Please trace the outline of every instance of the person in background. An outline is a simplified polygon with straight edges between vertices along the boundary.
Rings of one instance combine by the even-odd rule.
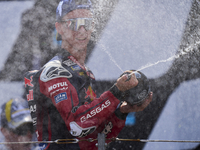
[[[30,112],[27,101],[21,98],[14,98],[16,99],[12,99],[5,103],[1,106],[1,113],[0,117],[1,121],[1,131],[4,137],[4,142],[29,142],[37,138],[34,137],[36,137],[33,130],[33,126],[32,119],[30,115]],[[0,145],[0,149],[3,150],[39,150],[40,148],[35,144],[23,143],[25,144],[10,144]]]

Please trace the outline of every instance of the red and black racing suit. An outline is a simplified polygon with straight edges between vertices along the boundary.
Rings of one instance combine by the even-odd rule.
[[[91,138],[96,139],[99,133],[105,133],[107,138],[116,137],[124,126],[125,122],[126,114],[122,114],[119,110],[119,108],[121,93],[115,85],[109,90],[98,96],[95,87],[95,80],[92,72],[79,64],[74,57],[65,50],[62,50],[66,52],[57,55],[39,70],[28,72],[25,76],[25,85],[27,98],[37,136],[39,141],[53,141],[59,139],[71,139],[75,138],[80,139],[86,139]],[[63,150],[80,149],[93,150],[98,149],[95,145],[96,141],[91,142],[85,141],[81,141],[75,144],[43,144],[44,149],[53,150]]]

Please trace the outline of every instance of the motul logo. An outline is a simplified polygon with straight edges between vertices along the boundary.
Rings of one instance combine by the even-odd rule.
[[[61,83],[57,83],[49,87],[48,88],[48,92],[49,92],[57,88],[61,87],[68,86],[67,82],[59,82]]]

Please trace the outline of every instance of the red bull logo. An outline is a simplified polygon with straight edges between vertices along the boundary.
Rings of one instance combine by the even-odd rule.
[[[96,98],[96,94],[95,93],[92,89],[90,85],[87,90],[87,92],[85,88],[85,92],[86,94],[85,98],[90,97],[91,101],[92,100]]]
[[[26,88],[26,85],[33,87],[34,85],[30,82],[32,82],[32,77],[34,76],[31,76],[30,79],[25,78],[27,77],[24,78],[25,86]]]

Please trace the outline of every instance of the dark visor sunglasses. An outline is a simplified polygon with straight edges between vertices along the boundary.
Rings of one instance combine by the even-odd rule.
[[[78,31],[81,26],[84,26],[85,30],[93,30],[94,28],[94,20],[91,18],[77,18],[73,19],[69,19],[60,21],[66,23],[66,26],[72,30],[74,31]]]

